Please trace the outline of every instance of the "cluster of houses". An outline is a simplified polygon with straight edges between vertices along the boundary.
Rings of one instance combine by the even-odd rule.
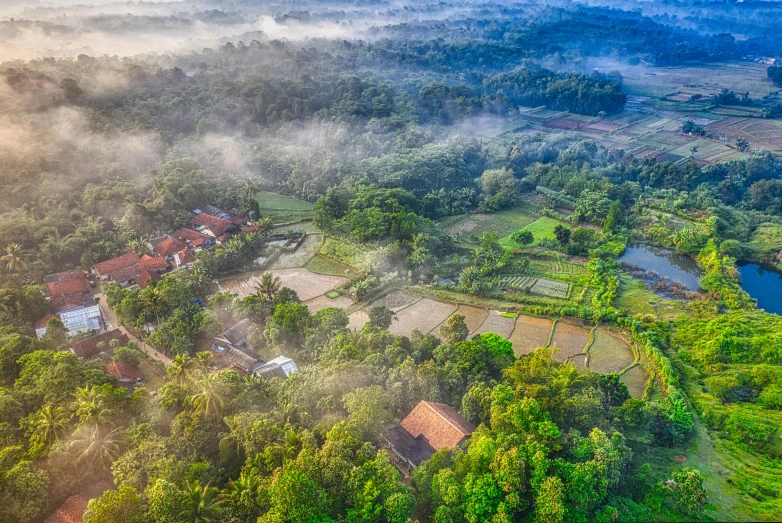
[[[767,65],[782,65],[782,57],[757,57],[754,55],[747,55],[742,58],[746,61],[751,61],[762,64]]]
[[[243,376],[250,374],[256,374],[270,379],[274,377],[285,379],[291,374],[298,372],[298,367],[294,360],[283,356],[267,361],[257,356],[248,342],[249,328],[251,324],[249,318],[241,321],[215,338],[214,342],[210,349],[213,356],[213,362],[218,372],[232,370]]]

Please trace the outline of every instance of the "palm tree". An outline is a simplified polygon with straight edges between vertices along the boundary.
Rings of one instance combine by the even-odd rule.
[[[148,308],[155,313],[158,326],[160,323],[160,313],[163,307],[164,297],[162,291],[155,286],[149,285],[144,290],[141,296],[142,303]]]
[[[258,233],[261,237],[265,239],[270,233],[273,228],[273,225],[269,217],[264,217],[256,220],[255,224],[258,229]]]
[[[63,408],[59,407],[54,408],[50,405],[46,405],[31,417],[31,425],[33,429],[31,440],[32,443],[46,446],[50,445],[62,437],[69,425],[67,413]]]
[[[149,191],[149,195],[154,199],[156,199],[160,197],[164,194],[165,190],[165,183],[163,179],[164,178],[156,177],[152,179],[152,184]]]
[[[171,377],[174,383],[178,385],[183,385],[189,382],[192,378],[192,373],[196,365],[196,360],[185,354],[179,354],[172,359],[172,363],[166,370]]]
[[[0,258],[6,265],[7,270],[14,272],[18,272],[27,268],[26,257],[27,259],[27,253],[18,243],[12,243],[7,245],[5,250],[6,254]]]
[[[121,427],[110,429],[96,424],[92,425],[86,424],[79,427],[76,432],[76,437],[71,444],[71,448],[79,453],[78,460],[86,463],[91,467],[99,463],[104,470],[108,470],[113,462],[119,457],[125,437],[125,433]]]
[[[252,468],[242,470],[238,479],[229,482],[226,497],[232,507],[236,509],[241,513],[254,513],[256,508],[256,493],[260,485],[260,477],[256,468]]]
[[[275,294],[281,289],[281,281],[279,277],[267,272],[262,275],[257,286],[257,294],[262,297],[264,297],[269,300],[273,299]]]
[[[199,390],[195,395],[191,396],[190,401],[195,408],[196,412],[208,415],[222,415],[226,400],[223,383],[220,380],[219,374],[213,373],[205,376],[198,384]]]
[[[126,248],[130,251],[135,253],[140,256],[147,253],[147,247],[145,244],[145,242],[134,239],[127,243]]]
[[[212,368],[212,353],[206,351],[202,351],[197,353],[196,357],[196,361],[195,365],[198,370],[205,375],[209,373]]]
[[[251,178],[247,177],[244,182],[240,189],[241,196],[245,199],[250,199],[259,192],[259,188],[256,185]]]
[[[104,399],[96,389],[92,386],[88,386],[83,388],[78,388],[74,394],[76,410],[76,415],[82,425],[89,424],[95,424],[102,425],[108,423],[112,412],[111,410],[105,407]]]
[[[184,506],[183,510],[179,513],[179,519],[184,522],[193,523],[209,523],[221,520],[223,512],[223,500],[219,499],[219,489],[207,485],[202,487],[199,481],[194,481],[186,483]]]

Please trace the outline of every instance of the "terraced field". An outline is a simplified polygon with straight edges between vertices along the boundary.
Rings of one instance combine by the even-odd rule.
[[[517,317],[515,327],[509,339],[513,346],[514,352],[517,357],[533,352],[537,348],[547,346],[551,332],[552,322],[549,318],[540,318],[529,316],[521,315]]]
[[[589,348],[589,367],[594,371],[602,374],[617,373],[621,372],[633,363],[635,358],[631,348],[623,339],[610,333],[603,329],[597,328],[594,334],[594,341]]]
[[[501,316],[499,311],[495,310],[491,310],[482,325],[476,330],[476,334],[481,334],[489,332],[495,333],[505,338],[509,338],[514,329],[515,319],[507,317]]]
[[[552,339],[551,347],[557,349],[554,353],[553,358],[559,362],[565,362],[569,358],[575,355],[583,352],[589,340],[589,329],[560,321],[556,325]]]
[[[445,303],[437,301],[428,298],[424,298],[414,304],[400,310],[396,313],[396,317],[389,329],[392,334],[399,335],[409,336],[413,330],[417,330],[423,333],[428,333],[440,324],[448,317],[456,311],[457,307],[455,304]]]
[[[488,309],[466,305],[459,305],[454,314],[459,314],[464,316],[466,325],[467,325],[470,335],[474,333],[483,323],[487,317],[489,312]],[[433,332],[436,336],[440,325],[431,331]],[[448,318],[440,324],[442,326]]]
[[[567,283],[539,278],[532,286],[530,290],[532,293],[553,298],[563,299],[567,299],[569,290],[569,284]]]
[[[643,395],[649,375],[647,371],[640,365],[636,365],[628,370],[620,376],[620,381],[626,385],[632,397],[638,398],[644,396]]]

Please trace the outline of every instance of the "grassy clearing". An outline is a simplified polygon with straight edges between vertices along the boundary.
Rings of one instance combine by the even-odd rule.
[[[262,192],[255,198],[258,200],[262,216],[268,217],[275,223],[281,223],[309,218],[312,217],[313,204],[296,198],[271,192]]]
[[[320,247],[318,254],[337,262],[353,267],[358,266],[366,254],[371,250],[371,246],[353,243],[346,240],[326,237]]]
[[[166,380],[163,378],[153,370],[149,363],[143,361],[139,366],[139,370],[143,376],[145,388],[149,391],[156,391],[166,383]]]
[[[320,255],[315,255],[303,266],[314,273],[338,276],[345,276],[352,279],[358,276],[358,271],[348,265],[340,263],[324,257]]]
[[[543,239],[551,240],[555,240],[554,230],[557,225],[561,225],[561,222],[552,218],[546,217],[541,217],[534,221],[524,226],[522,230],[531,231],[534,237],[533,245],[538,245]],[[505,236],[500,240],[500,244],[506,247],[513,248],[517,248],[521,247],[510,239],[509,236]],[[507,234],[509,234],[519,229],[514,229]]]
[[[596,329],[594,342],[589,349],[589,368],[594,371],[603,374],[618,373],[630,366],[634,361],[634,355],[631,348],[622,338],[613,335],[602,329]]]
[[[441,222],[441,226],[449,234],[456,234],[456,232],[461,231],[463,239],[470,234],[474,234],[479,237],[486,232],[496,232],[501,239],[514,232],[523,229],[535,221],[537,215],[532,207],[528,203],[516,208],[489,214],[476,214],[467,218],[453,221],[449,227],[445,225],[446,221]]]

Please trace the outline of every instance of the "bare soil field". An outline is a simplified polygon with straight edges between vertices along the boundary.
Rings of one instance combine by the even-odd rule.
[[[266,271],[280,278],[282,286],[288,287],[295,291],[303,302],[319,296],[349,281],[348,278],[321,274],[315,274],[304,268],[292,268]],[[236,293],[240,299],[255,293],[262,272],[254,272],[227,278],[219,282],[219,288],[221,292],[229,292]]]
[[[529,316],[519,315],[516,320],[516,324],[512,334],[509,339],[513,346],[514,352],[517,357],[533,352],[537,348],[546,346],[550,335],[552,325],[552,321],[547,318],[540,318]]]
[[[428,333],[456,311],[457,307],[455,304],[445,303],[439,302],[428,298],[424,298],[410,306],[400,310],[396,314],[396,318],[392,323],[388,331],[393,334],[398,335],[409,336],[413,330],[418,330],[423,333]]]
[[[485,320],[488,314],[488,310],[480,307],[465,305],[459,305],[454,314],[459,314],[465,316],[465,323],[469,330],[470,335],[477,330]],[[438,330],[440,325],[443,325],[448,318],[446,318],[443,322],[432,330],[431,332],[436,335],[438,334]]]
[[[476,330],[475,334],[481,334],[491,332],[495,333],[505,338],[509,338],[514,328],[515,320],[512,318],[501,316],[499,311],[495,310],[490,310],[483,324]]]
[[[634,359],[634,355],[630,346],[623,339],[608,332],[603,329],[597,329],[595,332],[595,338],[593,343],[589,349],[589,368],[596,372],[603,374],[615,373],[619,373],[633,363]]]
[[[333,307],[343,309],[347,308],[354,303],[351,298],[344,296],[339,296],[333,299],[329,298],[325,294],[311,299],[304,302],[309,308],[310,312],[314,313],[321,309]]]
[[[553,358],[557,361],[564,362],[570,357],[582,352],[589,340],[589,329],[561,321],[557,323],[552,340],[551,347],[557,349],[554,353]]]
[[[398,290],[390,293],[375,301],[369,307],[384,306],[396,312],[414,303],[419,300],[419,298],[403,291]]]
[[[620,377],[620,381],[626,385],[632,397],[638,398],[642,397],[649,375],[647,371],[640,365],[637,365],[630,369]]]
[[[349,321],[348,328],[356,330],[360,329],[367,323],[368,319],[368,314],[367,310],[363,309],[353,313],[349,315]]]

